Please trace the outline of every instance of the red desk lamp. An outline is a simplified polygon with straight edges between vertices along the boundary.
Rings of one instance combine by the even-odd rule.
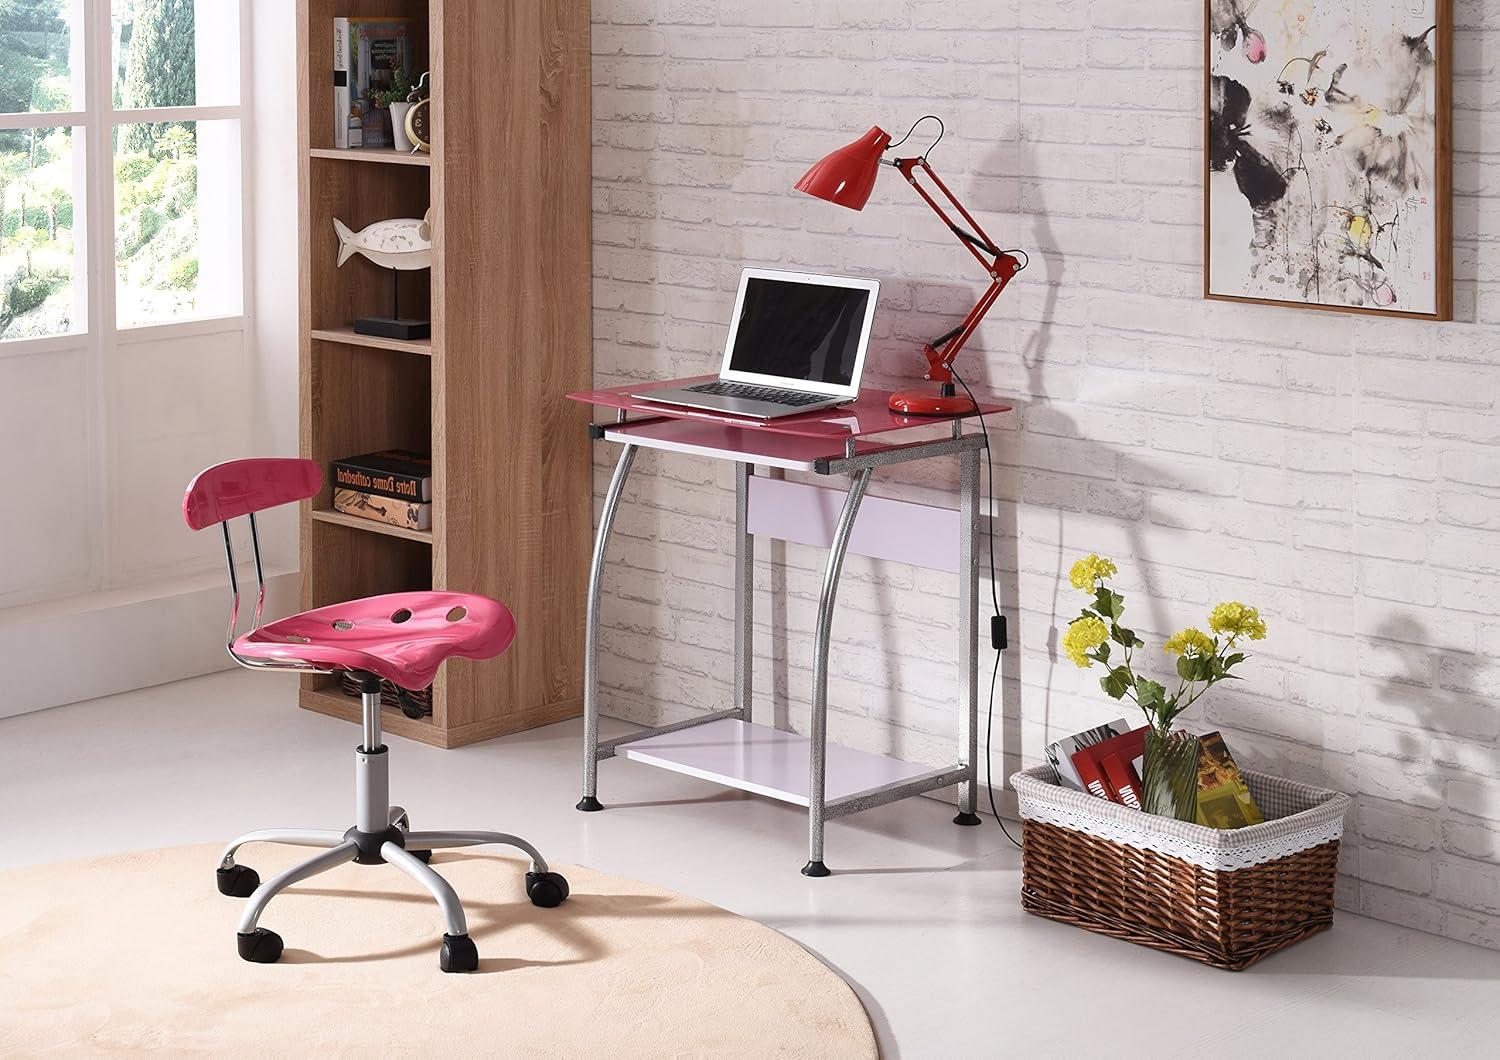
[[[890,409],[907,414],[944,415],[967,412],[975,406],[970,398],[956,396],[951,365],[1006,285],[1025,265],[1024,261],[995,246],[979,225],[927,164],[926,154],[886,161],[883,154],[906,141],[919,123],[930,118],[939,122],[940,131],[929,152],[943,136],[942,121],[932,114],[919,119],[902,139],[892,144],[890,135],[876,125],[859,139],[835,151],[813,165],[795,185],[796,190],[857,211],[866,206],[882,162],[897,169],[988,273],[992,282],[962,322],[952,330],[924,345],[923,352],[928,364],[923,379],[941,384],[937,394],[925,389],[904,390],[891,396]],[[967,231],[952,220],[935,198],[915,178],[920,169],[973,231]]]

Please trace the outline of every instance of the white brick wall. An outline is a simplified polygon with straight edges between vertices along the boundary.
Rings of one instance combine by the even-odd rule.
[[[1443,325],[1201,301],[1199,5],[1157,0],[858,0],[595,0],[594,29],[596,371],[601,385],[714,370],[740,266],[749,263],[878,276],[884,283],[870,365],[877,386],[915,378],[919,341],[947,330],[981,289],[972,263],[902,183],[885,173],[867,210],[853,214],[790,190],[807,164],[877,122],[898,135],[921,113],[939,112],[950,129],[931,161],[1002,243],[1026,248],[1033,258],[960,362],[970,376],[1024,403],[994,426],[999,589],[1019,646],[1006,655],[993,765],[997,777],[1038,759],[1044,742],[1115,714],[1094,681],[1056,656],[1056,629],[1079,604],[1062,579],[1073,556],[1096,549],[1119,560],[1139,631],[1156,640],[1226,597],[1259,604],[1273,631],[1242,685],[1216,690],[1193,720],[1223,729],[1243,763],[1355,793],[1339,897],[1344,907],[1493,947],[1500,942],[1500,442],[1500,121],[1481,108],[1497,100],[1498,4],[1458,0],[1455,39],[1456,322]],[[729,703],[732,492],[728,469],[643,453],[621,514],[605,602],[607,710],[639,720],[672,719]],[[951,753],[954,579],[894,565],[852,560],[841,596],[830,688],[833,737],[855,746],[941,762]],[[758,710],[801,728],[809,689],[809,639],[822,555],[797,546],[761,545],[757,575]],[[953,468],[879,475],[871,492],[952,504]],[[614,455],[600,450],[600,492]]]

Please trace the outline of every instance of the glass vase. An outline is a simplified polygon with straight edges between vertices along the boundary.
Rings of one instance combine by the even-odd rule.
[[[1163,734],[1152,728],[1146,733],[1144,749],[1144,767],[1142,808],[1145,812],[1191,822],[1197,820],[1198,798],[1198,764],[1200,744],[1197,736],[1181,730],[1173,731]]]

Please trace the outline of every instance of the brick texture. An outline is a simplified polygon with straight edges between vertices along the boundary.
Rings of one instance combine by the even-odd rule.
[[[949,128],[931,162],[999,240],[1032,256],[960,363],[967,378],[1018,399],[1018,411],[989,425],[996,456],[992,513],[999,597],[1015,628],[996,701],[994,776],[1038,761],[1046,741],[1116,714],[1095,683],[1058,655],[1056,631],[1079,606],[1064,577],[1073,556],[1096,550],[1119,561],[1135,628],[1155,642],[1226,597],[1259,604],[1273,631],[1239,685],[1208,696],[1190,721],[1223,729],[1243,764],[1353,793],[1339,895],[1345,908],[1485,945],[1500,944],[1500,548],[1500,127],[1489,113],[1500,34],[1481,3],[1455,5],[1455,323],[1437,324],[1205,302],[1200,297],[1200,4],[1103,0],[1022,5],[1010,0],[595,0],[593,33],[595,366],[600,385],[714,371],[740,267],[755,264],[878,277],[884,283],[868,375],[879,386],[915,378],[920,340],[945,332],[979,293],[973,264],[902,183],[884,172],[868,209],[854,214],[790,190],[808,163],[877,122],[899,135],[920,114],[940,113]],[[733,493],[729,468],[643,453],[620,515],[604,603],[606,711],[639,721],[671,720],[729,704]],[[852,746],[940,763],[951,757],[955,580],[899,565],[851,559],[841,594],[830,686],[832,737]],[[804,729],[821,553],[795,545],[760,543],[756,581],[757,715]],[[936,466],[878,474],[871,492],[951,505],[956,469]],[[601,495],[614,454],[600,450],[596,484]]]

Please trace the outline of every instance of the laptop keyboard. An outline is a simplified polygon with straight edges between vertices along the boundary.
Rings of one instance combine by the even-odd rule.
[[[721,381],[715,381],[684,388],[689,392],[726,397],[769,402],[794,407],[798,407],[828,400],[826,395],[783,390],[770,387]]]

